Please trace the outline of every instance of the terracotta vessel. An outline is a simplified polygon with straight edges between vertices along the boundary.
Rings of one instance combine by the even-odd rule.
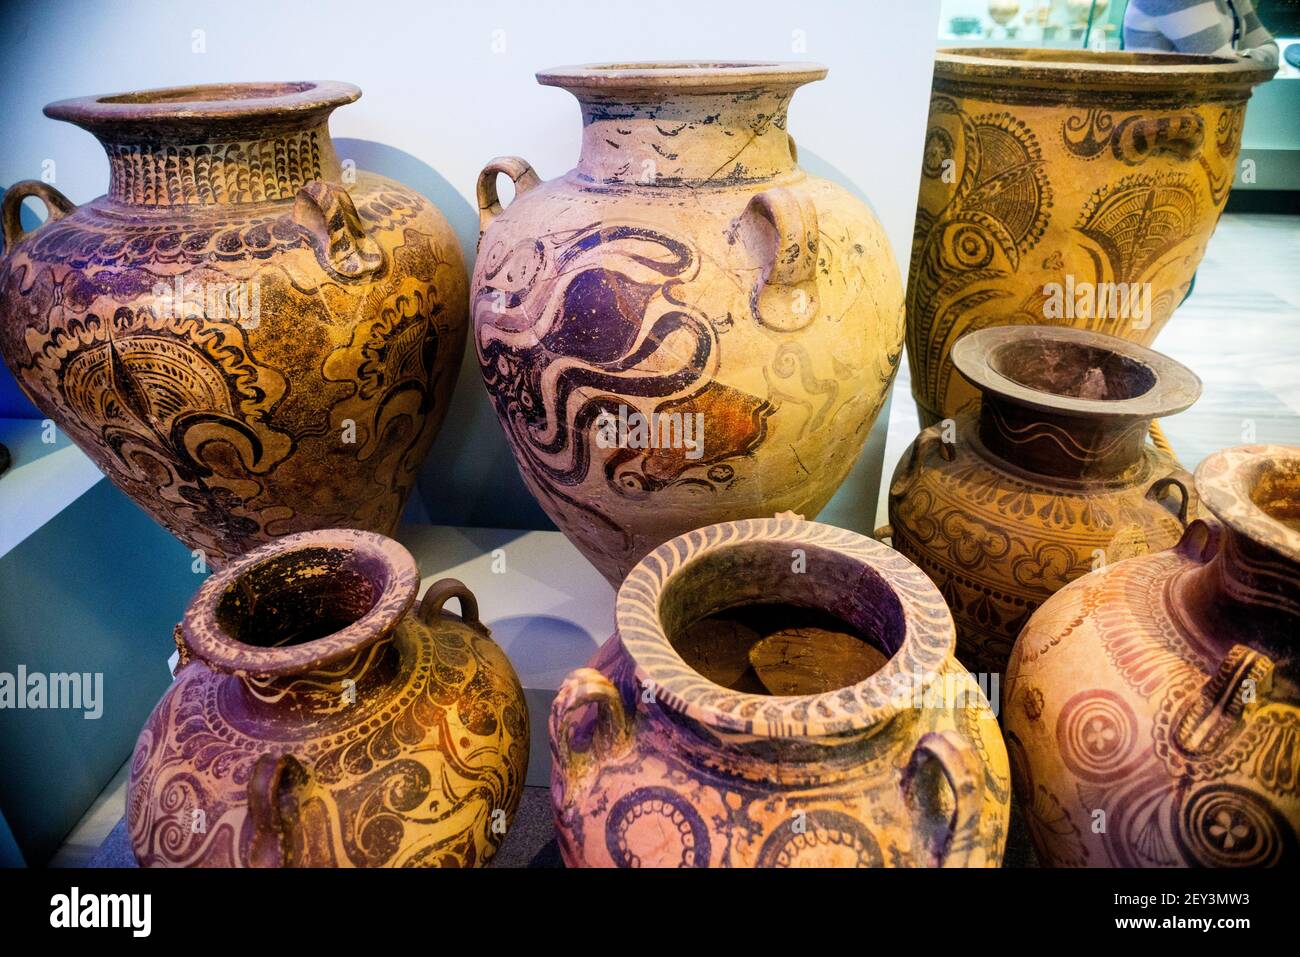
[[[642,556],[673,536],[715,521],[769,515],[786,508],[812,515],[825,505],[851,468],[884,401],[901,352],[902,288],[885,235],[869,210],[845,190],[800,170],[785,119],[795,89],[826,75],[823,67],[799,64],[651,63],[560,68],[538,74],[539,82],[571,91],[583,107],[582,149],[575,169],[545,184],[522,158],[495,159],[483,170],[478,188],[483,230],[471,288],[475,341],[485,381],[525,481],[555,523],[616,587]],[[503,171],[515,181],[516,198],[504,212],[497,198],[496,178]]]
[[[861,535],[786,515],[709,526],[663,544],[633,569],[617,596],[617,632],[585,668],[573,672],[561,686],[550,715],[553,801],[560,852],[569,866],[996,866],[1002,860],[1009,809],[1008,766],[997,723],[979,686],[952,658],[954,627],[940,595],[920,571],[896,552]],[[786,613],[835,616],[838,627],[797,627],[760,637],[725,616],[738,610],[782,618]]]
[[[1063,589],[1033,616],[1017,644],[1009,668],[1005,722],[1015,784],[1041,862],[1061,866],[1261,866],[1300,863],[1300,663],[1294,642],[1300,631],[1300,448],[1256,445],[1229,449],[1206,458],[1195,474],[1202,502],[1221,524],[1195,521],[1176,548],[1120,563]]]
[[[974,48],[937,53],[907,293],[907,350],[913,392],[923,427],[953,415],[976,400],[975,390],[954,374],[951,347],[969,329],[1014,323],[1068,325],[1100,331],[1148,346],[1185,296],[1233,182],[1247,98],[1273,72],[1245,59],[1150,53]]]
[[[93,132],[109,154],[109,193],[78,208],[52,187],[32,181],[15,184],[3,199],[4,258],[0,263],[0,352],[26,394],[127,494],[192,549],[201,549],[214,566],[280,534],[333,526],[392,532],[447,406],[462,355],[467,309],[466,276],[457,240],[438,210],[412,190],[339,159],[328,133],[328,114],[361,94],[347,84],[301,82],[185,87],[57,102],[44,112]],[[25,234],[18,219],[21,202],[38,196],[50,210],[47,224]]]
[[[521,797],[529,747],[528,715],[522,690],[508,660],[479,622],[474,595],[451,578],[434,583],[414,611],[421,578],[408,551],[378,534],[349,530],[323,530],[284,537],[232,563],[203,584],[175,632],[181,659],[175,679],[141,732],[131,763],[126,823],[136,858],[142,866],[482,866],[496,853]],[[460,600],[461,619],[441,610],[451,596]]]
[[[953,364],[982,396],[978,408],[923,430],[897,465],[888,494],[890,526],[877,532],[930,576],[948,602],[957,626],[957,657],[974,672],[1003,672],[1014,641],[1034,610],[1061,587],[1105,564],[1174,545],[1197,508],[1191,478],[1171,456],[1144,441],[1151,419],[1184,410],[1199,396],[1200,382],[1188,369],[1163,355],[1114,337],[1072,328],[1005,326],[972,331],[953,347]]]

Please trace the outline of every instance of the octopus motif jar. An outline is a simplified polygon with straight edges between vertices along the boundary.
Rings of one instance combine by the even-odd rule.
[[[1003,326],[972,331],[953,347],[953,364],[982,395],[979,406],[923,430],[897,465],[888,493],[889,525],[876,532],[928,573],[946,599],[957,623],[957,658],[973,671],[1002,673],[1016,638],[1034,610],[1061,587],[1105,564],[1174,545],[1197,507],[1190,477],[1170,454],[1145,442],[1153,417],[1173,414],[1194,403],[1201,384],[1191,371],[1167,357],[1116,337],[1064,327]]]
[[[1010,659],[1005,720],[1015,788],[1041,862],[1059,866],[1176,867],[1257,867],[1300,863],[1300,665],[1294,641],[1300,632],[1300,447],[1258,445],[1230,448],[1206,458],[1195,473],[1202,504],[1218,521],[1196,521],[1175,548],[1122,562],[1063,588],[1030,619]]]
[[[420,194],[338,157],[328,130],[329,113],[361,95],[348,84],[301,82],[196,86],[66,100],[46,106],[46,115],[80,125],[98,138],[109,155],[109,193],[79,208],[44,182],[20,182],[5,192],[3,203],[4,256],[0,261],[0,352],[23,391],[137,504],[216,567],[267,540],[296,531],[339,526],[389,533],[396,527],[419,467],[444,417],[463,354],[467,320],[467,278],[457,239],[440,213]],[[48,222],[27,233],[20,227],[20,207],[25,197],[39,197],[49,209]]]
[[[922,572],[889,547],[851,532],[785,515],[713,525],[668,541],[642,560],[623,583],[617,599],[617,632],[586,666],[564,681],[551,710],[552,795],[560,852],[569,866],[707,867],[712,866],[997,866],[1003,855],[1009,808],[1008,766],[997,722],[981,690],[953,658],[953,625],[941,597]],[[820,646],[801,641],[819,631],[808,627],[752,643],[727,627],[708,662],[683,658],[684,637],[715,614],[747,608],[769,616],[775,603],[833,614],[860,638]],[[736,671],[760,669],[764,680],[813,677],[811,693],[755,693],[713,680],[735,660]],[[829,663],[833,656],[859,655],[869,648],[877,664],[850,683]],[[779,649],[770,655],[763,646],[779,638]]]
[[[138,739],[131,763],[126,820],[136,860],[146,867],[371,867],[483,865],[497,852],[522,795],[529,748],[528,714],[521,687],[507,658],[479,622],[474,595],[451,578],[433,583],[412,612],[421,581],[413,559],[398,543],[377,534],[350,530],[322,530],[283,537],[232,563],[204,583],[175,630],[180,659],[175,681],[153,711]],[[459,620],[441,609],[454,596],[463,612]]]
[[[578,97],[583,115],[582,145],[576,169],[545,183],[522,158],[489,162],[478,183],[482,235],[471,287],[475,343],[485,382],[525,482],[555,523],[616,588],[640,558],[664,541],[704,524],[786,511],[814,514],[823,507],[852,468],[892,382],[902,345],[902,288],[885,234],[868,208],[845,189],[802,171],[785,122],[794,90],[825,75],[825,68],[803,64],[649,63],[560,68],[539,73],[540,83],[562,87]],[[500,172],[515,180],[515,198],[504,211],[496,193]]]
[[[913,394],[924,427],[974,404],[977,394],[953,366],[952,349],[966,331],[993,325],[1041,323],[1090,329],[1149,346],[1187,293],[1234,181],[1247,102],[1254,86],[1269,79],[1276,70],[1246,58],[1141,52],[995,48],[942,49],[936,56],[907,290],[907,350]]]

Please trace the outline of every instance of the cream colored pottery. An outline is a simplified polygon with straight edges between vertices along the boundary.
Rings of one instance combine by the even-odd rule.
[[[526,483],[556,524],[614,585],[641,559],[662,542],[701,525],[789,510],[815,515],[848,474],[883,403],[901,353],[902,287],[885,235],[868,208],[843,188],[802,171],[785,122],[794,90],[825,75],[824,67],[796,64],[691,62],[599,65],[545,70],[537,79],[575,94],[583,111],[582,147],[575,169],[544,183],[522,158],[502,158],[489,163],[478,182],[483,231],[471,286],[474,339],[486,385]],[[650,447],[633,433],[603,432],[602,423],[637,420],[649,422]],[[497,176],[504,171],[515,183],[516,197],[504,211],[497,197]]]

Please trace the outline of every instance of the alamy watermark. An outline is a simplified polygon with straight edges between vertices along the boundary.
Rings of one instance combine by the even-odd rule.
[[[99,928],[112,928],[129,929],[134,937],[148,937],[151,932],[151,893],[83,893],[78,886],[73,886],[67,894],[54,894],[50,900],[51,911],[49,919],[50,927],[58,929]]]
[[[101,717],[103,712],[103,673],[28,672],[27,666],[19,664],[15,673],[0,672],[0,709],[31,710],[53,709],[66,710],[82,710],[84,719],[95,720]]]
[[[1151,284],[1147,282],[1137,283],[1076,281],[1073,275],[1067,273],[1064,283],[1048,282],[1044,284],[1043,316],[1050,320],[1075,319],[1118,319],[1131,321],[1134,329],[1148,328],[1151,322]]]
[[[617,412],[603,411],[597,418],[596,445],[603,449],[619,448],[640,450],[655,449],[685,449],[685,459],[698,460],[704,455],[704,413],[651,413],[647,416],[620,404]]]
[[[897,708],[953,709],[972,708],[981,709],[987,705],[996,716],[999,712],[1001,676],[997,673],[943,673],[918,671],[913,673],[899,673],[891,676],[890,700]]]
[[[155,284],[152,290],[155,315],[162,319],[189,318],[233,322],[248,330],[256,329],[260,323],[260,285],[257,281],[203,282],[187,282],[183,276],[176,276],[171,284],[165,283]]]

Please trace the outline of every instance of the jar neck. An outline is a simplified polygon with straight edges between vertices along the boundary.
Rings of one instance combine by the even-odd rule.
[[[1140,470],[1144,459],[1145,438],[1150,425],[1150,418],[1058,414],[1019,402],[1008,396],[986,391],[982,395],[978,421],[979,440],[989,452],[1023,471],[1074,481],[1117,481]]]
[[[786,130],[786,112],[794,88],[781,86],[738,92],[657,92],[647,94],[576,92],[583,112],[582,147],[576,171],[579,178],[597,184],[654,187],[723,187],[766,182],[796,170],[795,147]]]
[[[97,134],[107,154],[110,167],[108,197],[113,202],[138,207],[215,206],[293,200],[299,189],[315,180],[340,182],[341,167],[329,133],[327,120],[318,114],[304,123],[278,121],[232,129],[221,129],[206,137],[192,127],[170,130],[165,127],[116,135],[112,130]]]
[[[305,669],[298,674],[269,676],[242,674],[238,676],[248,706],[254,713],[261,712],[267,715],[283,715],[287,709],[296,714],[321,717],[354,708],[357,703],[373,696],[377,690],[395,681],[402,670],[403,662],[399,644],[390,632],[344,660],[322,667]]]
[[[1295,635],[1300,634],[1300,565],[1266,545],[1229,526],[1223,526],[1214,556],[1201,568],[1187,576],[1180,588],[1182,604],[1189,609],[1207,639],[1224,649],[1236,644],[1247,645],[1278,660],[1291,658],[1294,654]]]

